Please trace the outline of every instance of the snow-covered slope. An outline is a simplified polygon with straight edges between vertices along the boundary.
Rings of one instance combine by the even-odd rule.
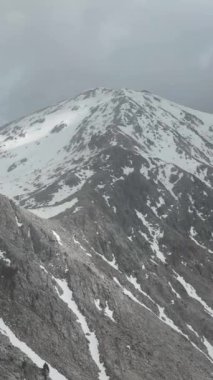
[[[73,196],[94,175],[94,161],[96,156],[108,146],[122,145],[121,136],[125,137],[137,154],[142,156],[147,161],[141,169],[142,173],[148,177],[154,176],[156,181],[160,180],[171,193],[174,183],[170,178],[176,176],[176,183],[181,176],[180,169],[192,174],[211,188],[213,184],[213,116],[185,108],[143,91],[95,89],[90,91],[71,100],[65,101],[5,126],[0,132],[0,192],[18,200],[22,206],[33,209],[46,207],[38,212],[43,217],[53,216],[78,202]],[[130,161],[126,168],[132,167]]]
[[[212,290],[213,280],[213,210],[213,116],[186,108],[144,91],[95,89],[12,123],[0,129],[0,192],[14,199],[16,203],[47,220],[42,221],[32,215],[17,209],[14,215],[7,203],[1,210],[0,229],[0,268],[14,265],[13,259],[19,263],[18,287],[16,292],[19,317],[19,326],[14,323],[14,305],[4,298],[8,291],[3,278],[2,299],[2,334],[7,337],[16,336],[60,373],[67,377],[74,372],[76,379],[140,380],[142,375],[144,379],[203,379],[211,379],[213,355],[213,332],[212,328],[213,308]],[[40,338],[33,334],[33,340],[28,331],[23,330],[24,317],[20,303],[25,305],[32,318],[32,326],[42,325]],[[53,346],[59,338],[57,349],[52,353],[44,349],[39,339],[43,342],[52,335]],[[50,300],[50,305],[37,300],[33,290],[38,285],[40,298],[44,288]],[[62,336],[66,345],[61,345],[60,325],[66,319]],[[26,293],[24,298],[20,296],[20,290],[24,287]],[[74,334],[70,333],[70,320],[70,312]],[[54,320],[49,327],[48,318]],[[59,364],[62,355],[63,369]],[[33,277],[28,275],[29,267]]]

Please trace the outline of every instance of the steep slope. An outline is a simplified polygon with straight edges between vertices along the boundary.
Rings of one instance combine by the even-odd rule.
[[[57,283],[62,290],[66,280],[70,287],[58,294],[65,300],[70,299],[70,288],[79,307],[74,306],[77,318],[87,318],[88,327],[82,319],[84,333],[90,333],[95,329],[101,357],[99,365],[86,353],[81,357],[81,347],[67,348],[79,339],[70,336],[64,349],[57,347],[55,354],[45,354],[35,342],[34,346],[44,360],[48,361],[63,373],[68,378],[90,379],[98,378],[98,366],[104,379],[147,379],[210,379],[213,359],[213,301],[212,296],[213,262],[212,206],[213,198],[213,116],[188,109],[143,91],[96,89],[3,127],[0,137],[0,192],[11,197],[19,204],[45,218],[54,218],[44,222],[23,211],[24,218],[30,219],[45,236],[37,232],[33,248],[27,248],[33,255],[38,255],[45,270],[38,266],[38,277],[46,275],[49,299],[57,297],[52,282]],[[60,309],[57,321],[52,328],[60,331],[62,322],[59,316],[65,312]],[[36,278],[31,287],[25,286],[29,295],[38,285]],[[43,312],[51,319],[53,313],[43,305]],[[15,326],[11,309],[7,316],[10,324]],[[43,330],[36,339],[42,339],[47,337]],[[27,332],[24,339],[32,343]],[[11,238],[7,228],[6,241]],[[19,244],[25,244],[21,234]],[[89,349],[84,338],[84,350]],[[29,270],[23,265],[23,274]],[[51,246],[57,243],[56,252]],[[22,334],[22,329],[17,328],[17,333]],[[68,359],[71,352],[75,359]]]
[[[34,380],[44,379],[40,369],[45,361],[49,364],[51,380],[130,379],[136,380],[143,379],[210,379],[212,366],[207,357],[193,347],[186,335],[177,334],[152,313],[153,301],[143,293],[133,290],[124,275],[98,256],[93,258],[77,242],[74,225],[72,229],[73,236],[54,222],[45,222],[21,210],[4,197],[0,197],[1,220],[0,225],[0,247],[1,251],[0,266],[0,342],[1,360],[0,364],[2,379],[12,380],[19,379]],[[166,316],[162,308],[161,313]]]

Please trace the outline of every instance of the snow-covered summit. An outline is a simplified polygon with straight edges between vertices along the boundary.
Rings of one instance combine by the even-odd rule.
[[[73,196],[94,174],[94,160],[101,151],[118,146],[132,150],[146,160],[146,164],[141,170],[148,175],[154,175],[157,167],[157,177],[168,183],[171,175],[180,169],[192,174],[211,187],[213,186],[213,115],[191,110],[171,102],[145,91],[138,92],[126,89],[114,90],[101,88],[88,91],[71,100],[67,100],[7,125],[0,130],[0,192],[18,200],[19,203],[29,208],[48,207],[48,216],[52,216],[66,209],[65,203],[74,202]],[[56,209],[55,205],[61,206]]]

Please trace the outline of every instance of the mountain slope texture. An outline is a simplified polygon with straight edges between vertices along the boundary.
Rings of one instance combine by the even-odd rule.
[[[42,380],[46,378],[42,367],[46,361],[50,369],[49,378],[55,380],[208,380],[213,378],[213,199],[213,116],[178,105],[145,91],[101,89],[92,90],[4,126],[0,130],[0,229],[0,378],[6,380]]]

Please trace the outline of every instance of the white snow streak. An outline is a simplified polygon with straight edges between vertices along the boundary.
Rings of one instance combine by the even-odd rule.
[[[155,303],[149,295],[141,289],[141,285],[137,282],[137,280],[134,276],[130,275],[131,276],[126,276],[127,280],[133,285],[136,290],[137,290],[146,297],[153,303]]]
[[[207,305],[205,301],[203,301],[201,297],[198,295],[196,291],[191,284],[187,283],[184,278],[177,273],[178,272],[173,271],[175,274],[177,279],[187,292],[188,296],[194,299],[200,303],[204,308],[205,311],[212,317],[213,317],[213,309],[212,309]]]
[[[17,215],[15,218],[17,226],[20,228],[23,226],[23,223],[20,223],[17,217]]]
[[[138,300],[132,293],[123,286],[120,283],[117,278],[114,277],[113,279],[116,284],[122,289],[124,295],[128,296],[131,300],[143,307],[149,311],[153,314],[154,314],[151,309],[149,309],[146,305],[139,301]]]
[[[180,330],[175,324],[165,313],[165,308],[158,305],[157,305],[159,312],[159,316],[157,316],[154,312],[139,301],[137,299],[133,294],[120,284],[120,283],[117,278],[114,277],[113,279],[118,286],[122,289],[124,295],[126,295],[133,301],[143,307],[147,309],[149,312],[171,328],[176,332],[181,335],[185,337],[192,345],[192,346],[208,359],[212,364],[213,362],[210,355],[209,356],[204,353],[195,343],[191,341],[189,337]],[[208,345],[208,347],[210,351],[210,347]],[[153,303],[155,303],[154,300]]]
[[[159,312],[159,317],[163,322],[169,326],[174,330],[182,335],[186,336],[182,333],[182,332],[174,323],[165,313],[165,308],[161,307],[158,305],[157,304]]]
[[[159,230],[161,229],[152,226],[146,219],[142,213],[136,210],[135,211],[136,213],[138,218],[142,221],[143,225],[147,228],[151,237],[151,239],[148,238],[147,235],[141,232],[140,232],[142,236],[144,236],[146,240],[148,240],[152,249],[152,250],[156,255],[158,259],[164,263],[166,262],[166,259],[163,253],[160,251],[159,244],[158,240],[163,237],[163,235],[164,233]]]
[[[195,331],[191,325],[187,324],[188,329],[192,331],[198,338],[200,338],[198,333]]]
[[[42,368],[45,362],[45,361],[38,356],[35,352],[22,341],[18,339],[8,326],[7,326],[2,318],[0,318],[0,332],[4,335],[8,337],[12,345],[17,348],[25,354],[28,358],[32,360],[32,362],[38,366],[38,367]],[[48,363],[50,370],[50,376],[52,380],[67,380],[67,378],[62,375]]]
[[[96,364],[99,370],[99,380],[109,380],[109,378],[106,374],[106,370],[103,363],[101,363],[100,358],[99,348],[99,344],[96,336],[95,333],[90,330],[85,317],[80,311],[80,310],[76,302],[74,301],[72,292],[69,288],[67,284],[66,280],[63,280],[54,278],[55,280],[62,292],[62,294],[60,294],[56,286],[56,290],[58,294],[58,295],[68,306],[71,311],[76,315],[77,319],[80,324],[82,329],[89,344],[89,348],[90,352],[92,358]]]
[[[95,299],[94,301],[96,308],[100,311],[102,311],[102,309],[100,305],[100,300],[99,299]]]
[[[198,235],[197,232],[196,232],[194,227],[191,227],[190,229],[190,233],[189,237],[190,237],[192,241],[194,241],[196,245],[197,245],[203,249],[207,250],[209,253],[213,253],[213,251],[209,249],[205,246],[203,244],[199,243],[195,237]]]
[[[203,341],[203,343],[205,346],[207,350],[208,354],[211,358],[212,360],[213,358],[213,344],[212,346],[204,336]]]
[[[64,246],[63,245],[60,237],[53,229],[52,232],[55,237],[57,241],[60,246]]]
[[[177,298],[181,299],[181,297],[177,291],[173,288],[170,282],[168,282],[168,284],[170,287],[172,291],[176,296]]]
[[[89,253],[87,251],[76,238],[74,235],[73,239],[75,243],[75,244],[79,245],[80,248],[84,251],[87,256],[91,257],[93,256]]]

